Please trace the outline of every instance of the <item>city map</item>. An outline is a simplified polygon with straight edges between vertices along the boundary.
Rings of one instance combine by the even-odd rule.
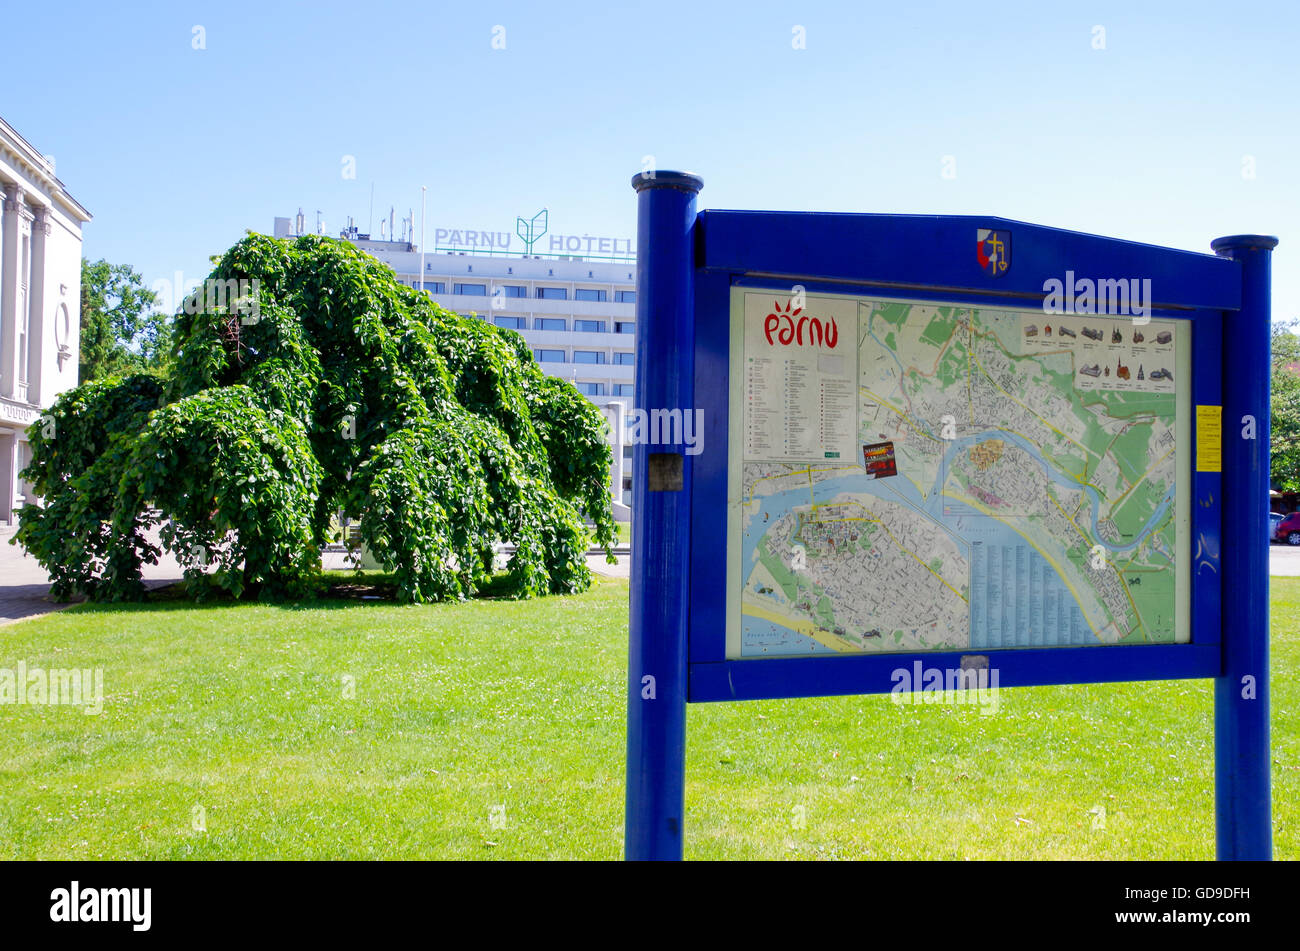
[[[1190,328],[1179,321],[987,309],[963,305],[806,295],[797,292],[733,292],[728,654],[743,657],[839,652],[896,652],[1185,642],[1188,497],[1189,402],[1183,382],[1190,362]]]

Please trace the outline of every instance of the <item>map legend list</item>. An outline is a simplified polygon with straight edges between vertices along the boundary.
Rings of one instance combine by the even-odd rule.
[[[743,383],[744,417],[744,457],[748,460],[777,461],[822,461],[857,460],[854,439],[857,427],[856,356],[849,341],[856,339],[856,309],[841,307],[842,313],[810,309],[787,317],[779,304],[766,295],[751,295],[746,304]],[[789,319],[788,335],[781,329],[782,325],[781,318]],[[822,328],[835,327],[833,338]]]
[[[1068,588],[1049,567],[1043,558],[1026,543],[1010,545],[973,540],[971,547],[971,649],[1084,645],[1094,642],[1091,630]]]

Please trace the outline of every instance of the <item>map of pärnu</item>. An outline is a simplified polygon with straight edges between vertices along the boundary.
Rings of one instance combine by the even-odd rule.
[[[1189,354],[1189,330],[1175,321],[975,308],[968,306],[737,290],[732,319],[731,514],[729,655],[746,657],[834,652],[897,652],[1182,642],[1189,638],[1182,610],[1187,485],[1180,486],[1178,444],[1189,412],[1179,356]]]

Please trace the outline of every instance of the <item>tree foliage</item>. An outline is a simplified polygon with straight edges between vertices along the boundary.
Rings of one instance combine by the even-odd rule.
[[[162,367],[170,342],[169,317],[157,310],[158,296],[144,285],[141,276],[128,265],[114,265],[102,259],[93,263],[83,258],[81,268],[81,320],[79,366],[80,381],[84,382],[109,376]]]
[[[1294,492],[1300,490],[1300,338],[1293,330],[1294,323],[1276,322],[1272,329],[1271,422],[1270,463],[1272,485],[1280,491]]]
[[[33,461],[26,472],[45,504],[21,510],[17,538],[52,574],[56,595],[115,600],[141,596],[141,564],[156,562],[160,552],[146,537],[158,525],[162,546],[176,554],[199,598],[215,590],[266,598],[298,597],[311,590],[336,512],[358,520],[370,551],[395,577],[400,598],[415,601],[465,598],[478,591],[492,571],[495,543],[513,544],[505,590],[519,597],[582,590],[592,581],[585,559],[590,519],[597,543],[609,552],[615,536],[607,484],[610,460],[604,417],[571,384],[543,375],[519,334],[445,311],[426,295],[400,284],[391,270],[345,242],[310,235],[291,242],[251,234],[220,257],[209,281],[247,281],[252,294],[243,303],[193,299],[176,314],[174,362],[165,373],[122,375],[83,384],[58,399],[42,428],[32,430]]]

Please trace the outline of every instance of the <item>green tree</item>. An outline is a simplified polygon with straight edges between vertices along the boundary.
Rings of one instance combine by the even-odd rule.
[[[1274,323],[1272,330],[1271,416],[1270,468],[1273,486],[1281,491],[1300,491],[1300,337],[1294,331],[1295,321]]]
[[[170,316],[156,309],[159,303],[157,295],[143,285],[143,277],[128,265],[112,264],[102,259],[93,263],[82,259],[80,354],[79,358],[80,380],[84,382],[122,373],[159,368],[165,363],[170,345]]]
[[[220,258],[209,278],[231,293],[190,298],[176,315],[174,360],[163,372],[114,376],[85,383],[57,399],[44,426],[31,430],[32,463],[23,473],[46,503],[21,509],[17,540],[51,572],[56,596],[118,600],[142,597],[141,564],[155,562],[161,550],[148,540],[151,528],[183,565],[196,598],[219,588],[235,596],[297,597],[311,591],[336,512],[358,520],[370,552],[394,575],[400,597],[413,601],[466,598],[479,590],[493,572],[497,543],[514,546],[501,590],[519,597],[581,590],[590,585],[587,518],[611,560],[614,529],[607,482],[611,456],[602,414],[569,383],[543,374],[520,334],[443,310],[424,294],[400,283],[392,270],[345,242],[310,235],[291,242],[250,234]]]

